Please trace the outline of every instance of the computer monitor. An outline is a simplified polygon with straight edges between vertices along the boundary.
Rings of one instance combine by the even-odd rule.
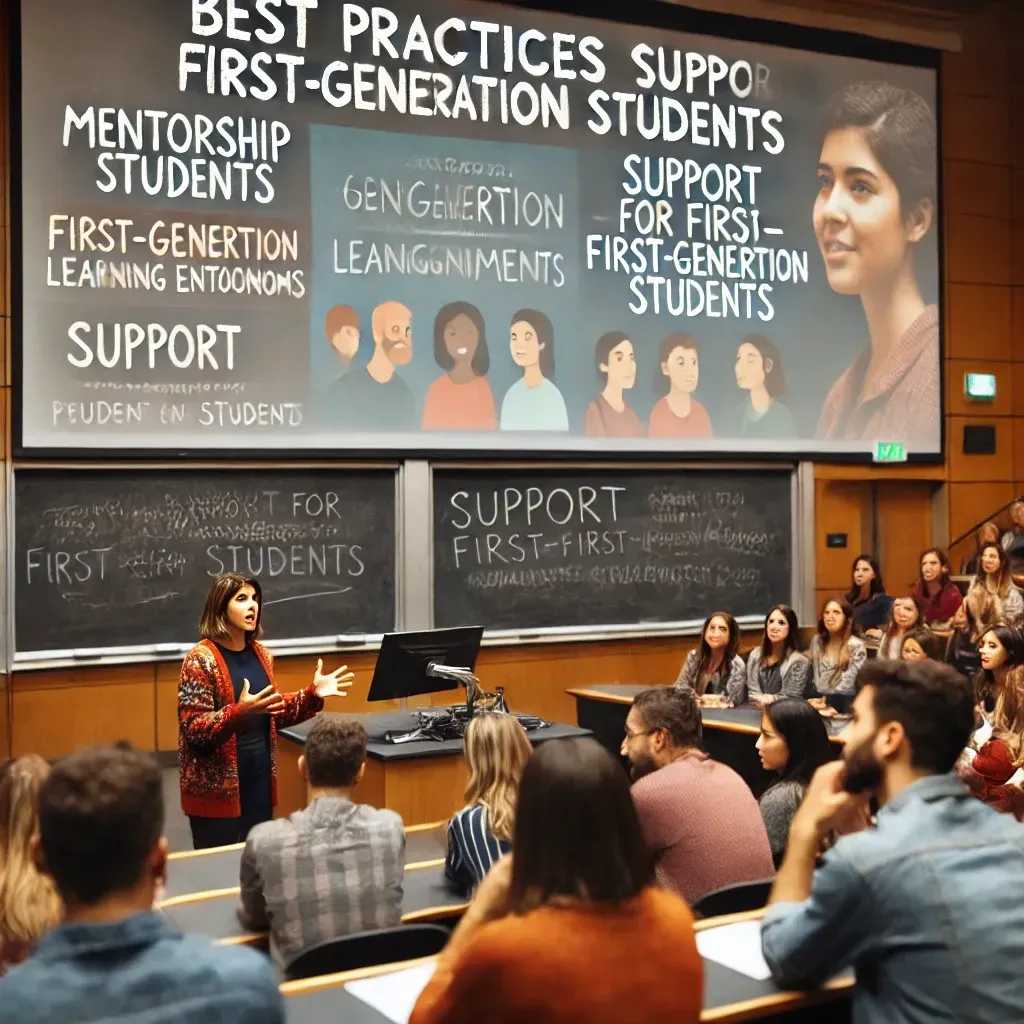
[[[368,694],[368,701],[394,700],[412,696],[458,689],[460,684],[458,679],[438,673],[432,666],[473,671],[483,632],[483,626],[467,626],[425,631],[384,634]]]

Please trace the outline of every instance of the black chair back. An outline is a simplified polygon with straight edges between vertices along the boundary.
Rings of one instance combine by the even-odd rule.
[[[708,893],[693,905],[693,911],[699,918],[707,918],[759,909],[766,905],[774,879],[761,880],[734,884]]]
[[[285,968],[286,981],[297,980],[345,971],[432,956],[441,952],[450,936],[449,930],[434,924],[409,924],[390,928],[360,933],[319,943],[296,956]]]

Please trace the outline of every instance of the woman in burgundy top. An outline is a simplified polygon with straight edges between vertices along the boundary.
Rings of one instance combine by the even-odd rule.
[[[920,559],[920,575],[913,592],[920,603],[924,624],[931,626],[943,626],[950,623],[962,601],[961,591],[950,578],[951,570],[949,559],[943,550],[936,547],[923,552]]]
[[[957,771],[978,798],[1003,813],[1012,813],[1020,820],[1024,819],[1024,638],[1020,631],[1006,626],[998,626],[982,635],[979,645],[981,669],[974,683],[982,701],[978,709],[985,720],[957,765]],[[994,699],[994,710],[989,721],[984,708]]]
[[[878,81],[853,83],[833,97],[826,115],[827,127],[818,162],[819,188],[813,209],[813,223],[829,286],[840,295],[859,295],[867,321],[868,344],[830,389],[819,418],[819,438],[852,441],[897,440],[920,450],[939,450],[940,436],[938,308],[925,302],[915,269],[915,251],[934,226],[936,202],[936,122],[931,106],[915,92]]]
[[[634,388],[636,376],[636,368],[633,344],[624,332],[612,331],[602,335],[597,342],[595,353],[595,361],[598,373],[606,379],[604,390],[588,405],[585,416],[585,432],[587,436],[628,438],[644,436],[644,428],[636,413],[625,401],[624,391]]]

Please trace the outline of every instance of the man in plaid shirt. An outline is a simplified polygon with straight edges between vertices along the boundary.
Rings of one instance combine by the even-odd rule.
[[[257,824],[250,833],[241,859],[239,919],[246,928],[270,931],[270,950],[275,963],[284,968],[305,950],[322,941],[400,924],[406,838],[402,820],[396,813],[353,802],[350,793],[364,774],[367,738],[363,726],[353,719],[321,714],[312,725],[299,766],[310,787],[310,804],[287,818]]]

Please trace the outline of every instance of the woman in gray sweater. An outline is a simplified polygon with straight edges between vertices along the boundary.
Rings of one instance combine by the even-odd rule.
[[[744,662],[738,654],[740,638],[739,626],[731,613],[719,611],[711,614],[704,622],[699,648],[688,653],[674,686],[692,688],[700,698],[707,694],[725,696],[734,707],[745,703],[747,687]]]
[[[767,703],[781,696],[804,697],[811,670],[810,662],[800,649],[801,645],[797,616],[791,607],[776,604],[767,615],[761,645],[750,652],[747,659],[747,683],[749,699],[756,703]]]
[[[783,698],[766,705],[762,710],[761,732],[756,744],[762,765],[766,770],[777,772],[779,777],[760,798],[759,805],[769,839],[774,862],[777,868],[785,851],[791,821],[802,801],[808,784],[817,768],[835,758],[836,754],[821,717],[806,701],[794,698]]]

